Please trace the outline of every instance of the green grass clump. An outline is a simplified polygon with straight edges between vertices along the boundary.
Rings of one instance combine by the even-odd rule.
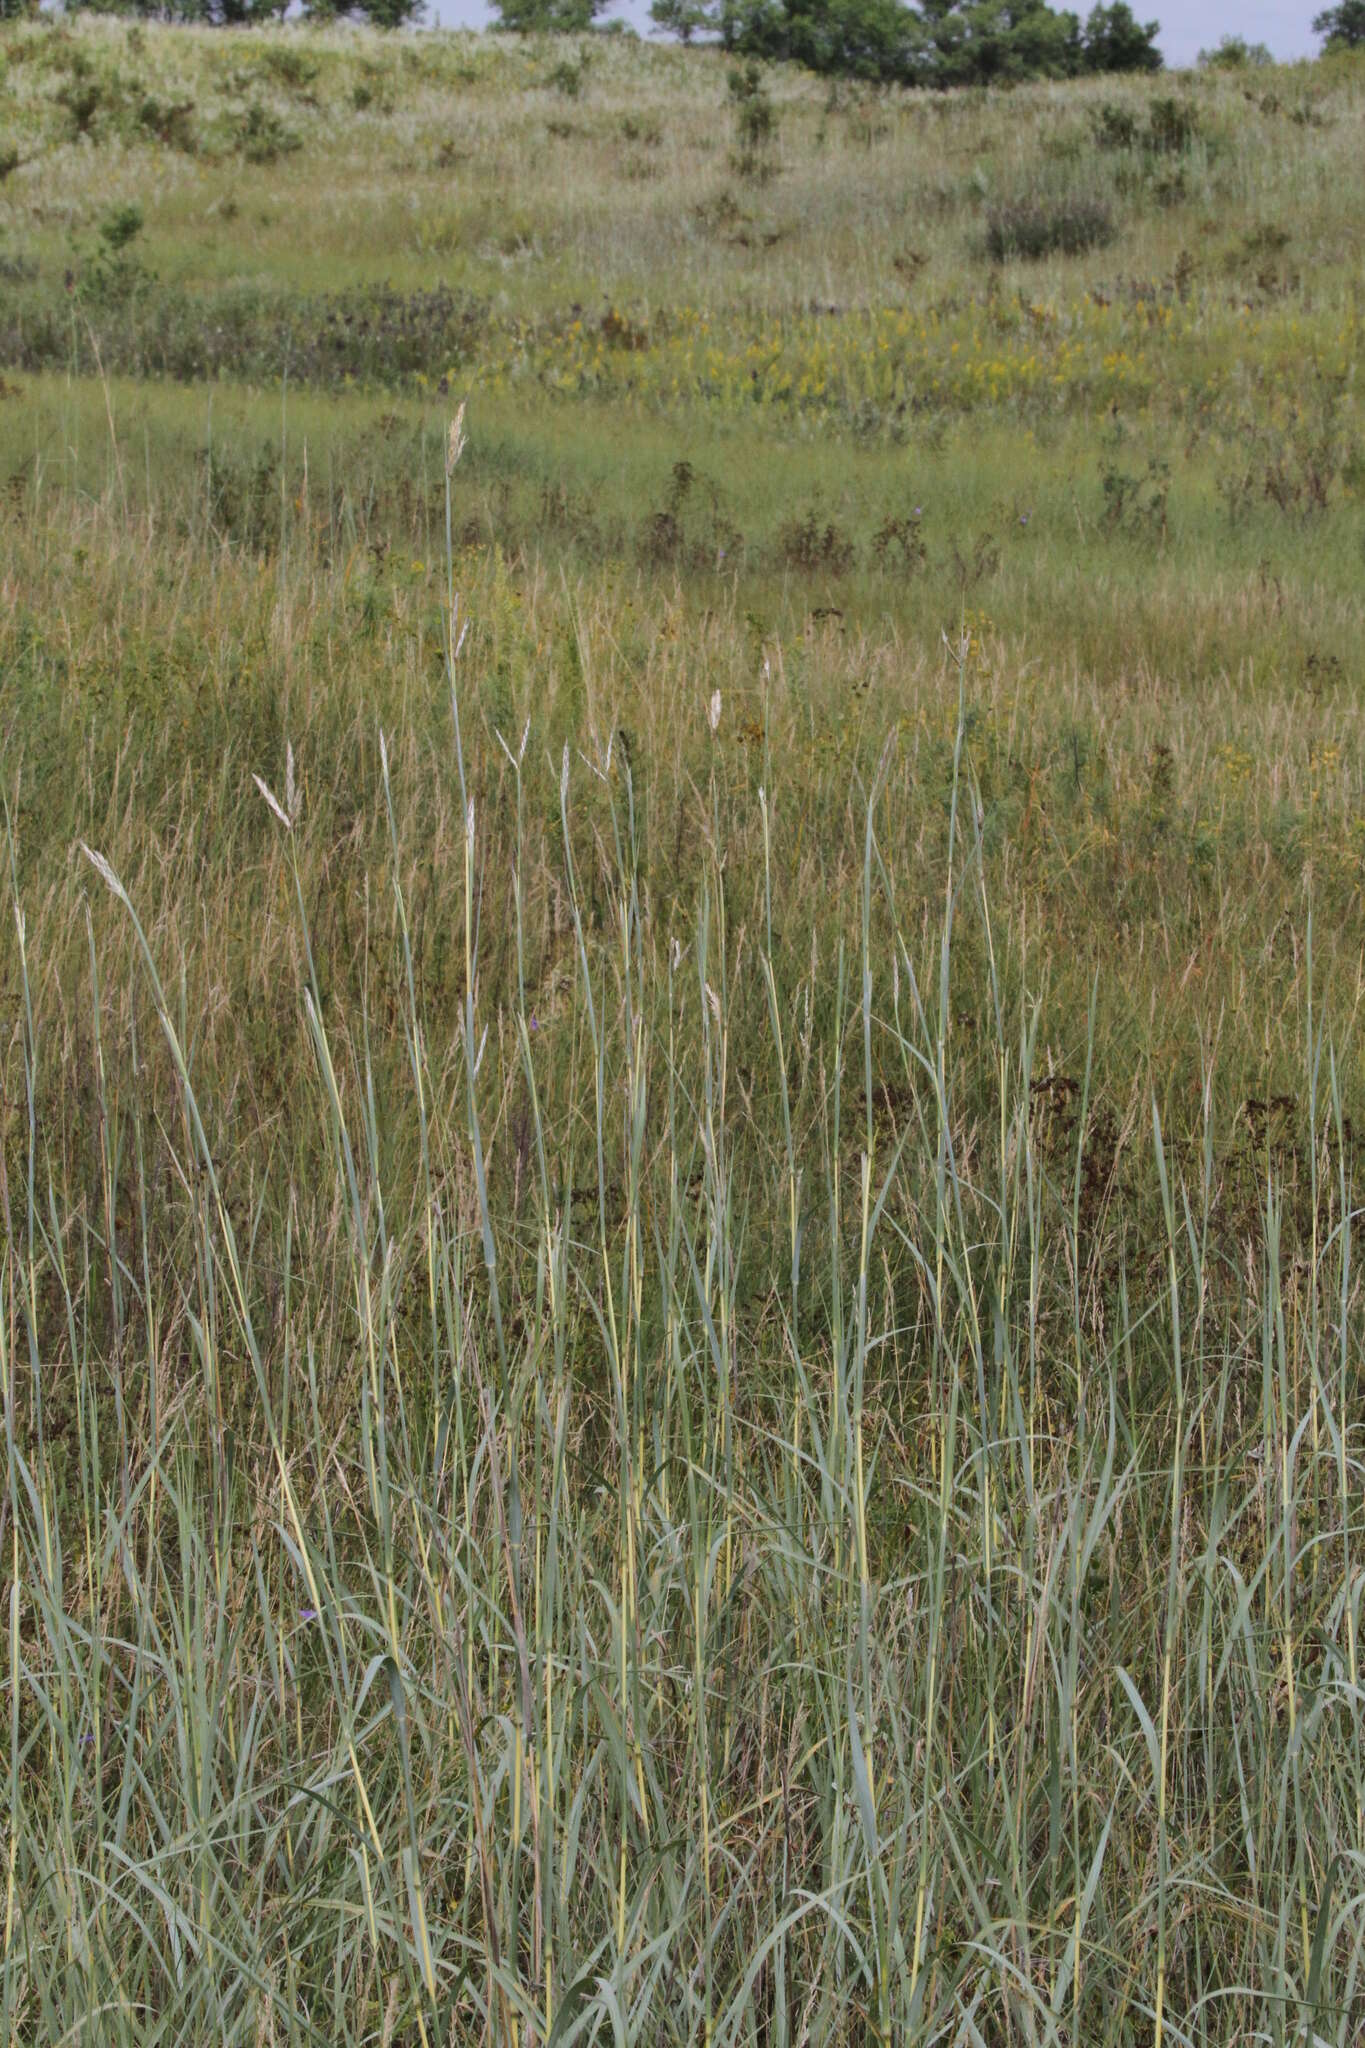
[[[1020,200],[998,208],[989,215],[986,227],[986,249],[991,258],[998,263],[1020,258],[1037,259],[1053,254],[1077,255],[1112,242],[1116,233],[1112,211],[1104,201],[1077,195],[1052,199]]]
[[[1356,236],[1361,89],[1349,63],[1130,87],[1118,115],[1089,88],[845,100],[776,70],[763,176],[736,178],[725,63],[705,50],[311,33],[175,34],[113,22],[8,26],[0,94],[21,157],[0,191],[0,785],[9,904],[0,935],[0,1359],[5,1812],[0,2041],[853,2045],[1356,2043],[1362,2006],[1361,1415],[1359,916],[1365,836]],[[1113,213],[1108,249],[982,262],[990,210],[1061,165]],[[264,167],[239,146],[253,104],[300,143]],[[1195,124],[1158,150],[1167,98]],[[76,137],[67,85],[99,92]]]

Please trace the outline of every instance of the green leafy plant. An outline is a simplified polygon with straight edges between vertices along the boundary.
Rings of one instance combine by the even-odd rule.
[[[576,58],[562,60],[552,67],[545,79],[546,86],[569,99],[576,99],[580,97],[587,79],[591,63],[591,52],[581,51]]]
[[[261,75],[299,96],[308,97],[319,76],[320,67],[317,60],[297,43],[272,41],[263,48],[257,60]]]
[[[235,124],[234,137],[236,148],[248,163],[260,165],[272,164],[284,156],[297,152],[302,146],[302,139],[296,130],[291,129],[272,108],[254,99],[247,106]]]
[[[1187,152],[1200,134],[1201,123],[1198,111],[1189,101],[1170,95],[1163,95],[1151,100],[1144,146],[1155,154],[1179,155]]]
[[[166,101],[149,94],[142,98],[137,110],[138,126],[163,146],[175,149],[185,154],[194,154],[199,144],[194,125],[195,102],[191,100]]]
[[[771,151],[776,132],[776,112],[766,87],[760,66],[752,61],[743,66],[730,69],[727,80],[727,90],[734,113],[737,148],[733,158],[734,168],[742,177],[760,179],[770,176],[772,166]]]
[[[1091,125],[1093,138],[1099,148],[1112,151],[1133,149],[1138,142],[1140,130],[1139,117],[1134,108],[1123,103],[1105,100],[1092,116]]]
[[[995,206],[988,213],[985,234],[985,250],[993,261],[1036,260],[1051,254],[1077,255],[1112,242],[1117,232],[1112,211],[1105,199],[1070,193],[1053,199],[1043,197],[1014,200]]]
[[[1103,506],[1100,525],[1106,533],[1141,540],[1162,542],[1167,538],[1171,481],[1170,464],[1161,456],[1151,456],[1142,470],[1135,472],[1123,469],[1116,454],[1102,458],[1100,476]]]

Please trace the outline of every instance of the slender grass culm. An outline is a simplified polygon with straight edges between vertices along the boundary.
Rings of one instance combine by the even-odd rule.
[[[1102,961],[1058,1062],[1046,946],[1002,884],[991,796],[975,759],[971,636],[944,646],[938,767],[895,732],[815,820],[784,720],[799,688],[775,650],[746,756],[702,655],[666,718],[640,731],[595,663],[598,624],[573,613],[574,724],[553,690],[505,715],[497,632],[455,597],[462,412],[447,445],[443,739],[401,713],[327,756],[301,715],[280,779],[204,788],[228,851],[201,859],[188,817],[173,860],[217,893],[183,916],[163,859],[111,808],[104,842],[38,890],[12,823],[0,1160],[6,1838],[0,2040],[19,2042],[694,2044],[726,2048],[1354,2043],[1365,2011],[1365,1708],[1359,1684],[1363,1310],[1354,1259],[1351,1026],[1306,983],[1298,1149],[1224,1130],[1216,1042],[1195,1091],[1173,1097],[1149,1067],[1127,1104],[1108,1100]],[[234,1016],[204,974],[244,918],[258,957],[253,1000]]]

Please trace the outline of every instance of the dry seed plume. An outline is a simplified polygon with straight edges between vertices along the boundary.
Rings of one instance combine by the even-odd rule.
[[[285,802],[281,804],[265,781],[257,774],[253,773],[252,779],[261,795],[273,813],[286,830],[292,832],[298,813],[296,780],[292,742],[286,742],[286,761]],[[381,733],[381,753],[383,749],[383,737]]]
[[[109,889],[119,901],[128,904],[128,898],[121,882],[108,861],[104,856],[81,841],[80,845],[82,854],[94,868]]]
[[[465,446],[463,427],[466,403],[462,401],[450,423],[448,437],[446,459],[446,478],[451,476],[461,457]]]
[[[285,807],[280,804],[269,787],[259,775],[253,773],[253,780],[259,792],[273,813],[287,831],[292,830],[291,819]]]

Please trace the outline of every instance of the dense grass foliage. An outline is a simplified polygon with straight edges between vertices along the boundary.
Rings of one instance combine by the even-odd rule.
[[[842,96],[772,73],[773,123],[745,139],[723,67],[704,52],[355,34],[198,35],[85,23],[6,30],[0,108],[18,162],[0,185],[0,776],[11,909],[0,942],[0,1367],[6,1815],[0,2038],[17,2042],[1110,2044],[1357,2041],[1365,1999],[1361,1293],[1355,1252],[1365,792],[1358,248],[1362,75],[1345,59],[1308,69],[958,98]]]

